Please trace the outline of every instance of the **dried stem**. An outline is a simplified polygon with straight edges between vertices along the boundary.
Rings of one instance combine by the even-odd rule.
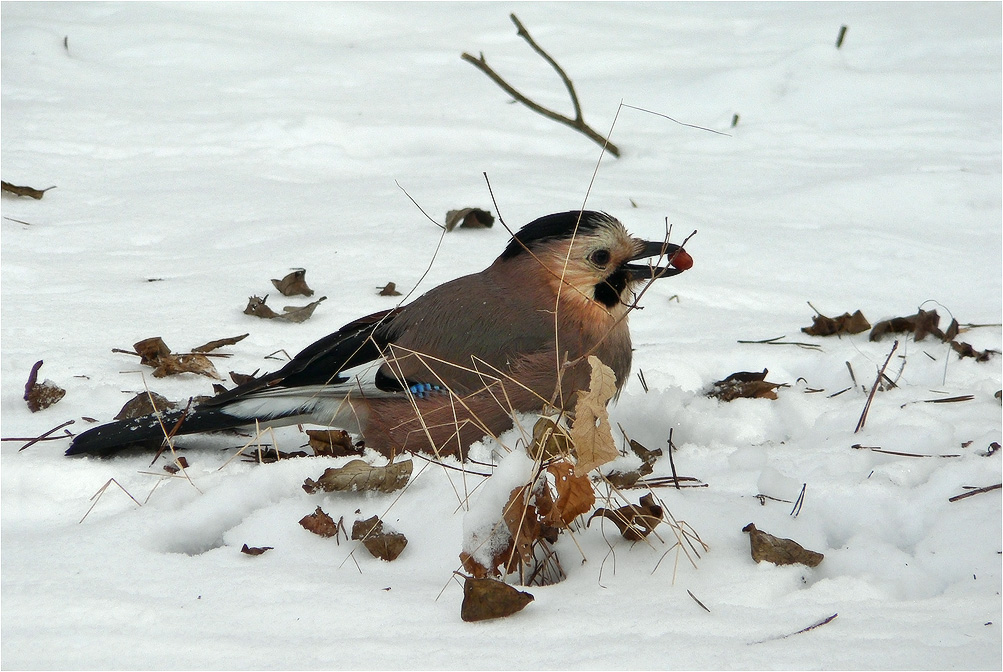
[[[860,418],[854,431],[855,434],[860,431],[864,426],[869,409],[884,374],[884,372],[898,346],[899,343],[896,339],[884,363],[878,372],[878,374],[869,394]]]

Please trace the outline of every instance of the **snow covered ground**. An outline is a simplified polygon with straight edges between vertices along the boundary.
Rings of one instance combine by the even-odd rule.
[[[66,441],[2,443],[2,664],[3,668],[1001,668],[1001,498],[998,490],[949,503],[953,495],[1000,482],[1001,454],[984,455],[1001,437],[1001,360],[959,359],[943,342],[903,340],[888,369],[900,385],[876,395],[864,430],[853,432],[890,341],[806,337],[814,306],[831,316],[860,308],[870,321],[936,308],[946,322],[996,324],[960,335],[977,349],[1001,349],[1001,4],[847,4],[142,4],[2,4],[2,174],[7,183],[54,188],[41,200],[2,196],[2,436],[34,437],[67,420],[110,419],[144,385],[174,400],[211,392],[209,379],[190,375],[158,380],[118,349],[155,335],[179,352],[214,339],[249,333],[217,367],[247,373],[279,367],[271,352],[296,351],[354,318],[395,304],[375,291],[389,281],[410,292],[436,257],[418,291],[488,265],[508,240],[504,228],[453,231],[443,239],[402,190],[440,222],[449,208],[492,206],[482,173],[487,171],[505,221],[514,228],[546,213],[587,206],[616,214],[636,235],[659,238],[668,216],[676,242],[692,230],[693,270],[651,287],[630,324],[648,392],[634,376],[613,410],[613,421],[648,447],[661,447],[673,429],[677,470],[709,487],[656,490],[674,516],[689,523],[710,547],[693,566],[662,542],[632,545],[596,523],[557,544],[568,580],[531,591],[537,600],[512,618],[467,625],[459,619],[463,499],[482,479],[420,462],[404,495],[308,495],[300,483],[345,460],[303,459],[258,466],[229,460],[235,438],[212,438],[186,450],[191,480],[162,479],[162,466],[136,454],[108,460],[63,458]],[[588,192],[600,149],[588,139],[510,102],[510,98],[459,55],[483,51],[490,64],[538,102],[571,112],[561,81],[516,34],[507,14],[514,9],[535,39],[569,71],[590,124],[607,131],[621,101],[731,134],[718,136],[624,107],[611,135],[624,156],[605,157]],[[296,522],[318,506],[348,522],[377,513],[409,538],[409,546],[392,564],[304,531]],[[285,304],[269,283],[296,266],[325,301],[303,325],[262,320],[242,314],[248,296],[269,293],[276,309]],[[748,523],[826,554],[818,568],[754,564],[743,527]],[[710,384],[736,371],[767,369],[780,399],[719,402],[704,396]],[[60,403],[32,415],[21,398],[28,371],[42,358],[41,374],[68,390]],[[275,435],[281,449],[297,450],[305,438],[292,427]],[[739,344],[779,336],[822,346]],[[112,478],[143,505],[111,485],[83,522],[94,494]],[[899,452],[960,457],[907,457],[851,448],[855,443]],[[255,558],[239,553],[242,544],[275,548]],[[941,405],[922,401],[962,395],[972,400]],[[837,613],[837,619],[807,632],[791,634]]]

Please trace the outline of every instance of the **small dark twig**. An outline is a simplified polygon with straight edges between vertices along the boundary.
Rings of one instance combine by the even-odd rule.
[[[885,370],[898,346],[897,339],[893,344],[892,348],[887,357],[878,374],[869,394],[860,418],[854,431],[855,434],[860,431],[864,426],[868,412],[882,378]]]
[[[806,483],[803,483],[803,486],[799,495],[794,505],[790,514],[791,516],[796,517],[798,516],[803,505],[806,489]]]
[[[468,61],[483,72],[515,100],[541,115],[575,129],[598,144],[615,157],[619,157],[620,151],[618,147],[592,128],[584,121],[579,100],[573,84],[565,72],[553,58],[535,42],[514,13],[509,16],[517,28],[517,34],[525,40],[530,46],[535,51],[549,63],[559,75],[570,95],[575,117],[571,118],[538,104],[515,89],[489,66],[482,51],[477,58],[466,52],[460,55],[462,59]]]
[[[49,430],[37,437],[31,439],[21,438],[3,438],[2,441],[28,441],[17,451],[20,452],[40,441],[47,440],[55,440],[64,438],[63,436],[55,437],[50,437],[49,435],[75,422],[74,420],[69,420]]]
[[[668,441],[668,451],[670,466],[676,490],[680,489],[679,479],[676,470],[673,457],[674,447],[672,440],[673,428],[670,427]]]
[[[1003,488],[1003,483],[995,484],[995,485],[978,488],[962,494],[949,498],[948,502],[954,502],[979,494]]]
[[[842,25],[839,31],[836,43],[836,48],[840,49],[842,45],[848,28],[846,25]]]
[[[703,604],[691,591],[687,589],[687,592],[692,599],[701,607],[710,614],[710,609]]]

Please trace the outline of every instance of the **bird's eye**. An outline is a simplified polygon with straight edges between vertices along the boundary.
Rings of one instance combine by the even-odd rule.
[[[611,256],[609,251],[605,249],[600,249],[591,253],[589,260],[597,266],[604,267],[609,263]]]

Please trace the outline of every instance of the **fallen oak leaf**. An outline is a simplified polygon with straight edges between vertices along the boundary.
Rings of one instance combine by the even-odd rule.
[[[183,373],[193,373],[206,376],[218,380],[222,380],[211,361],[204,354],[196,353],[177,355],[172,352],[161,337],[151,337],[140,341],[134,344],[134,353],[122,350],[115,351],[139,355],[141,364],[154,368],[153,375],[158,378]]]
[[[37,382],[37,374],[44,361],[39,359],[32,367],[25,387],[24,398],[30,411],[34,413],[49,407],[61,400],[66,393],[64,389],[47,379],[41,383]]]
[[[241,553],[253,556],[260,555],[264,553],[269,550],[273,550],[273,547],[249,547],[245,542],[241,549]]]
[[[309,514],[300,520],[299,524],[309,531],[320,536],[327,537],[336,537],[340,528],[339,523],[335,523],[329,514],[325,513],[319,505],[313,514]]]
[[[624,538],[634,542],[643,540],[652,532],[662,520],[663,512],[662,507],[656,503],[653,495],[649,493],[641,497],[637,505],[630,504],[614,509],[599,508],[590,517],[587,524],[589,526],[594,518],[599,517],[607,518],[616,524]]]
[[[406,485],[412,473],[413,463],[407,460],[380,467],[373,466],[360,459],[356,459],[339,468],[327,468],[317,481],[307,478],[302,486],[305,491],[312,494],[321,489],[327,492],[340,491],[376,491],[388,493],[401,489]]]
[[[170,409],[180,408],[180,404],[169,400],[163,396],[157,393],[144,391],[137,394],[127,402],[123,406],[119,412],[114,418],[116,420],[122,420],[136,418]]]
[[[616,378],[612,369],[604,364],[595,355],[589,355],[588,360],[592,370],[588,392],[579,391],[575,408],[575,418],[569,434],[575,449],[577,460],[575,472],[584,475],[593,469],[617,458],[619,454],[614,441],[608,416],[607,405],[616,393]]]
[[[558,496],[550,510],[544,513],[544,521],[554,527],[568,527],[575,518],[590,511],[595,503],[595,494],[592,484],[587,475],[575,476],[575,466],[567,462],[561,461],[548,465],[547,470],[555,478],[555,486]]]
[[[26,196],[38,200],[42,199],[45,192],[56,187],[52,186],[45,189],[37,189],[26,186],[19,186],[11,184],[5,181],[0,181],[0,189],[5,192],[11,193],[17,196]]]
[[[250,334],[246,333],[239,336],[214,340],[192,349],[192,352],[197,353],[206,353],[228,345],[233,345],[245,339]]]
[[[466,622],[473,622],[509,616],[522,610],[536,598],[531,594],[517,589],[503,582],[490,578],[465,577],[464,586],[464,595],[461,607],[461,619]]]
[[[309,430],[305,431],[309,439],[309,445],[313,450],[316,456],[344,457],[350,455],[361,455],[364,451],[364,445],[353,443],[348,432],[344,430],[325,429],[321,430]]]
[[[281,280],[271,279],[271,282],[282,295],[287,296],[303,295],[308,297],[313,295],[314,291],[308,286],[305,280],[305,269],[299,268],[284,276]]]
[[[736,372],[721,380],[715,382],[707,396],[719,399],[726,402],[739,398],[763,398],[775,400],[778,398],[775,390],[786,385],[764,381],[769,369],[765,369],[761,372]]]
[[[447,231],[451,231],[458,226],[465,228],[490,228],[494,222],[494,217],[491,212],[477,208],[464,208],[457,210],[451,210],[446,213],[445,227]]]
[[[541,462],[551,459],[568,457],[573,454],[574,445],[567,429],[556,423],[551,417],[540,417],[535,423],[533,429],[533,442],[527,448],[530,457]]]
[[[764,560],[777,565],[803,564],[809,567],[816,567],[824,558],[823,554],[806,549],[796,542],[785,538],[779,538],[757,529],[754,524],[750,523],[741,530],[750,534],[751,550],[752,558],[758,563]]]
[[[401,292],[397,291],[395,282],[389,282],[383,287],[379,289],[379,296],[401,296]]]
[[[971,357],[980,362],[988,361],[993,354],[999,354],[997,350],[988,349],[984,351],[977,351],[969,344],[965,342],[951,341],[950,344],[953,350],[958,354],[959,358]]]
[[[903,317],[897,317],[880,321],[874,325],[869,336],[869,341],[878,341],[888,334],[901,333],[914,333],[914,341],[921,341],[930,333],[943,340],[951,340],[945,339],[945,335],[939,328],[939,314],[935,311],[926,311],[919,309],[917,313],[911,316]]]
[[[393,561],[402,553],[408,542],[404,534],[394,531],[384,530],[384,522],[377,516],[373,516],[369,519],[354,521],[351,539],[361,541],[370,554],[385,561]]]
[[[278,317],[296,323],[301,323],[310,318],[318,305],[328,297],[324,296],[317,300],[301,307],[291,306],[287,306],[283,308],[284,313]]]
[[[857,334],[872,328],[860,310],[856,310],[852,315],[847,312],[840,316],[834,318],[818,313],[813,317],[813,323],[811,327],[805,327],[800,330],[808,335],[823,336],[846,334]]]
[[[629,439],[628,443],[633,453],[642,460],[642,464],[635,470],[627,472],[613,471],[603,477],[617,488],[624,489],[634,487],[640,479],[652,473],[655,461],[664,454],[662,450],[657,448],[653,450],[649,450],[644,446],[633,439]]]
[[[301,307],[286,306],[283,313],[276,312],[266,305],[267,295],[264,297],[250,296],[243,313],[265,319],[280,319],[296,323],[300,323],[310,318],[316,308],[326,297],[322,297],[318,300]]]

